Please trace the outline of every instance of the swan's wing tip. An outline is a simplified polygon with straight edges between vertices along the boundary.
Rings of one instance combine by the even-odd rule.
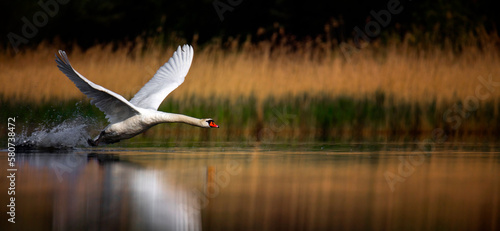
[[[179,50],[186,52],[192,52],[193,50],[193,49],[192,45],[186,44],[182,45],[183,46],[179,45],[178,47],[178,51]]]
[[[173,54],[171,58],[162,66],[158,70],[154,76],[140,89],[130,101],[133,105],[144,108],[149,108],[157,110],[162,101],[168,96],[168,94],[174,90],[183,83],[192,63],[194,54],[193,47],[187,43],[183,45],[179,45],[177,50]]]
[[[57,64],[62,66],[64,64],[71,66],[71,62],[70,64],[69,59],[65,51],[63,50],[58,50],[59,57],[57,54],[57,52],[55,56],[56,56],[56,60]]]

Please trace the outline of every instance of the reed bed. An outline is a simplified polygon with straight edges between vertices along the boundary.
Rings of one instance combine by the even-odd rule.
[[[328,141],[334,139],[362,140],[367,138],[374,139],[405,139],[414,140],[419,137],[429,135],[434,128],[441,128],[450,136],[498,137],[499,129],[500,90],[492,91],[487,100],[479,100],[477,109],[468,113],[458,128],[453,128],[454,123],[444,120],[444,113],[448,110],[454,110],[453,115],[460,115],[457,108],[463,108],[466,99],[477,94],[476,89],[481,83],[478,78],[492,76],[493,81],[500,82],[500,59],[497,44],[500,40],[496,37],[489,37],[482,47],[465,45],[460,52],[439,47],[422,49],[410,46],[407,42],[395,42],[383,46],[376,43],[358,50],[343,51],[327,43],[304,43],[294,47],[268,42],[215,44],[200,46],[194,45],[195,55],[191,69],[184,83],[167,97],[159,110],[185,114],[197,117],[212,117],[222,126],[217,132],[175,124],[155,127],[136,139],[158,139],[174,141],[186,140],[251,141]],[[36,124],[58,123],[75,115],[75,108],[80,115],[98,118],[95,129],[101,128],[106,123],[102,114],[98,109],[90,105],[85,97],[57,68],[54,61],[54,55],[58,47],[44,42],[37,49],[24,51],[13,56],[4,53],[0,54],[0,102],[2,119],[15,115],[30,127]],[[155,74],[156,70],[168,60],[176,48],[138,40],[133,43],[122,45],[98,45],[84,51],[77,47],[67,49],[70,60],[75,69],[92,81],[124,96],[130,98]]]
[[[392,95],[398,100],[412,102],[424,102],[463,99],[473,93],[478,82],[478,76],[492,76],[497,80],[500,75],[500,58],[496,44],[499,40],[495,38],[486,47],[466,46],[459,54],[450,49],[436,48],[423,50],[409,46],[406,42],[382,46],[376,44],[357,50],[344,51],[323,43],[290,47],[263,42],[253,45],[246,43],[240,46],[236,45],[220,49],[221,45],[215,44],[200,47],[195,45],[195,55],[191,69],[184,83],[168,97],[179,99],[195,95],[203,98],[212,97],[222,97],[231,98],[254,96],[260,101],[268,97],[281,97],[289,95],[322,93],[333,97],[341,95],[357,98],[362,98],[381,90],[388,95]],[[85,51],[75,47],[67,49],[71,63],[78,71],[92,81],[127,97],[131,97],[155,74],[156,70],[168,60],[176,47],[168,47],[138,40],[127,45],[97,45]],[[58,70],[54,61],[54,55],[61,46],[42,43],[37,49],[24,51],[12,57],[6,53],[0,54],[0,82],[0,92],[4,97],[38,102],[56,99],[80,99],[84,97],[74,85]]]

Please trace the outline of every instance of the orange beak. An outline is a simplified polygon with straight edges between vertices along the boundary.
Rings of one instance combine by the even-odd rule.
[[[213,121],[210,121],[209,124],[209,126],[215,128],[219,128],[218,124],[217,126]]]

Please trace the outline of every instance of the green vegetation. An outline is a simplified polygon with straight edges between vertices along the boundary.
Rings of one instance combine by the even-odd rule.
[[[491,140],[498,136],[500,125],[498,111],[500,104],[498,100],[491,100],[480,103],[479,107],[462,118],[460,113],[461,101],[438,103],[434,100],[427,103],[415,103],[403,102],[378,90],[375,94],[359,99],[346,96],[332,97],[320,94],[311,95],[307,94],[277,98],[269,97],[260,103],[253,96],[234,99],[222,98],[201,98],[196,96],[186,97],[187,100],[178,100],[167,98],[159,110],[175,113],[180,113],[197,117],[212,117],[222,127],[218,129],[202,129],[182,124],[168,124],[156,126],[131,141],[136,142],[144,142],[161,140],[165,143],[210,141],[217,142],[247,142],[260,141],[264,142],[361,141],[365,140],[380,141],[417,141],[423,138],[432,138],[432,129],[443,128],[448,138],[464,139],[471,138]],[[1,110],[0,121],[7,121],[8,117],[16,116],[16,129],[21,130],[32,131],[37,128],[49,128],[66,120],[77,117],[92,118],[93,124],[89,127],[91,136],[96,135],[106,124],[104,116],[97,108],[89,104],[87,100],[81,101],[74,100],[39,103],[19,102],[10,101],[2,97],[0,101]],[[6,138],[6,123],[1,123],[0,128],[2,143]],[[455,106],[459,109],[444,118],[446,110],[454,110]],[[461,118],[459,126],[453,118]]]

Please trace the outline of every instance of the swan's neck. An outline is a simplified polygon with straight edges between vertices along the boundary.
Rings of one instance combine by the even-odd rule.
[[[185,123],[190,125],[202,127],[202,120],[200,119],[188,116],[185,115],[172,113],[159,112],[155,114],[154,122],[157,123]]]

